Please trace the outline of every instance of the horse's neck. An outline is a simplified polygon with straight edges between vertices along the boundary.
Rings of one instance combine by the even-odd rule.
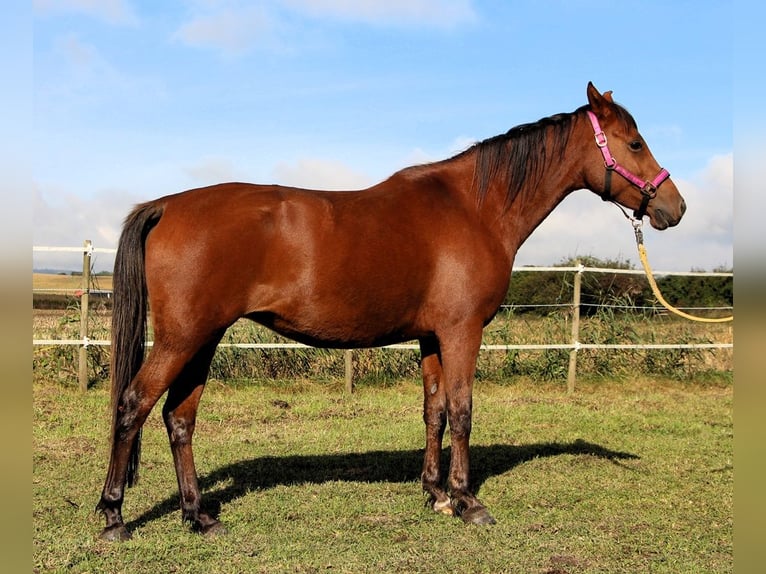
[[[500,239],[508,253],[513,255],[532,233],[564,199],[570,193],[576,189],[554,184],[547,185],[543,183],[531,190],[526,194],[520,194],[513,202],[508,210],[503,214],[498,222],[498,226]]]
[[[573,144],[569,143],[570,149],[565,151],[563,160],[547,167],[539,181],[525,186],[520,193],[507,204],[506,197],[507,181],[498,181],[493,184],[494,189],[490,189],[484,204],[481,208],[483,217],[489,226],[493,229],[511,260],[513,260],[518,249],[531,234],[572,191],[583,188],[585,184],[580,175],[581,154],[572,151]],[[575,133],[569,141],[576,141]]]

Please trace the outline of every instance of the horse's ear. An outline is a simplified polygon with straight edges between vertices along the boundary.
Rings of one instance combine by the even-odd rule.
[[[613,103],[611,91],[606,92],[602,95],[595,87],[592,82],[588,82],[587,93],[588,101],[592,111],[598,116],[603,117],[609,114],[609,106]]]

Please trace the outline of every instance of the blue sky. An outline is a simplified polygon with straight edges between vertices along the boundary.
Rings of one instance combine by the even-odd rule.
[[[122,219],[134,203],[194,187],[233,179],[329,189],[358,188],[377,182],[404,166],[448,157],[476,141],[554,113],[571,111],[585,103],[585,87],[589,79],[631,110],[658,161],[669,170],[690,207],[679,227],[663,232],[646,229],[647,248],[654,268],[668,271],[732,265],[733,198],[732,105],[733,17],[731,3],[710,1],[452,0],[268,0],[260,2],[237,0],[146,1],[128,0],[34,0],[33,244],[77,246],[87,237],[100,247],[114,247]],[[547,265],[576,254],[636,260],[632,230],[618,210],[585,191],[574,192],[522,246],[515,264]],[[78,267],[64,256],[34,254],[34,267]],[[111,258],[99,255],[98,267],[109,268]]]

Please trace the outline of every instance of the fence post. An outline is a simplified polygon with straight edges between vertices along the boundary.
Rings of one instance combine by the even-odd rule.
[[[79,350],[79,389],[83,392],[87,391],[88,385],[88,380],[87,357],[89,296],[90,284],[90,272],[91,266],[92,244],[91,240],[85,240],[83,248],[83,261],[80,306],[81,310],[80,329],[80,337],[83,342]]]
[[[346,392],[350,394],[353,393],[353,351],[349,349],[344,352],[345,366],[345,388]]]
[[[579,329],[580,309],[581,283],[583,267],[579,260],[574,263],[578,268],[574,278],[574,288],[572,314],[572,322],[571,341],[574,346],[570,351],[567,382],[567,393],[570,395],[574,393],[576,376],[576,371],[577,355],[579,344]]]

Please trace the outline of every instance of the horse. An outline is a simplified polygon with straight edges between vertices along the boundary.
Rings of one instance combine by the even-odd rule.
[[[142,425],[164,392],[168,393],[162,409],[178,482],[182,520],[198,533],[213,535],[227,531],[218,518],[203,510],[192,448],[196,414],[216,348],[228,326],[245,317],[304,344],[326,348],[367,348],[413,340],[419,341],[424,402],[425,444],[421,481],[430,509],[475,524],[492,524],[496,520],[472,490],[469,471],[469,442],[472,425],[472,388],[483,328],[491,321],[506,296],[516,251],[533,231],[571,191],[587,189],[662,230],[678,224],[687,208],[676,186],[653,157],[630,112],[588,82],[586,104],[572,112],[553,115],[477,143],[447,160],[404,168],[382,182],[362,190],[330,192],[271,185],[224,183],[170,195],[136,206],[124,221],[115,261],[111,373],[111,450],[105,482],[97,508],[107,521],[99,538],[116,541],[131,538],[121,515],[125,489],[138,481]],[[439,461],[446,425],[450,427],[451,453],[446,481]],[[148,312],[154,331],[154,345],[144,358]]]

